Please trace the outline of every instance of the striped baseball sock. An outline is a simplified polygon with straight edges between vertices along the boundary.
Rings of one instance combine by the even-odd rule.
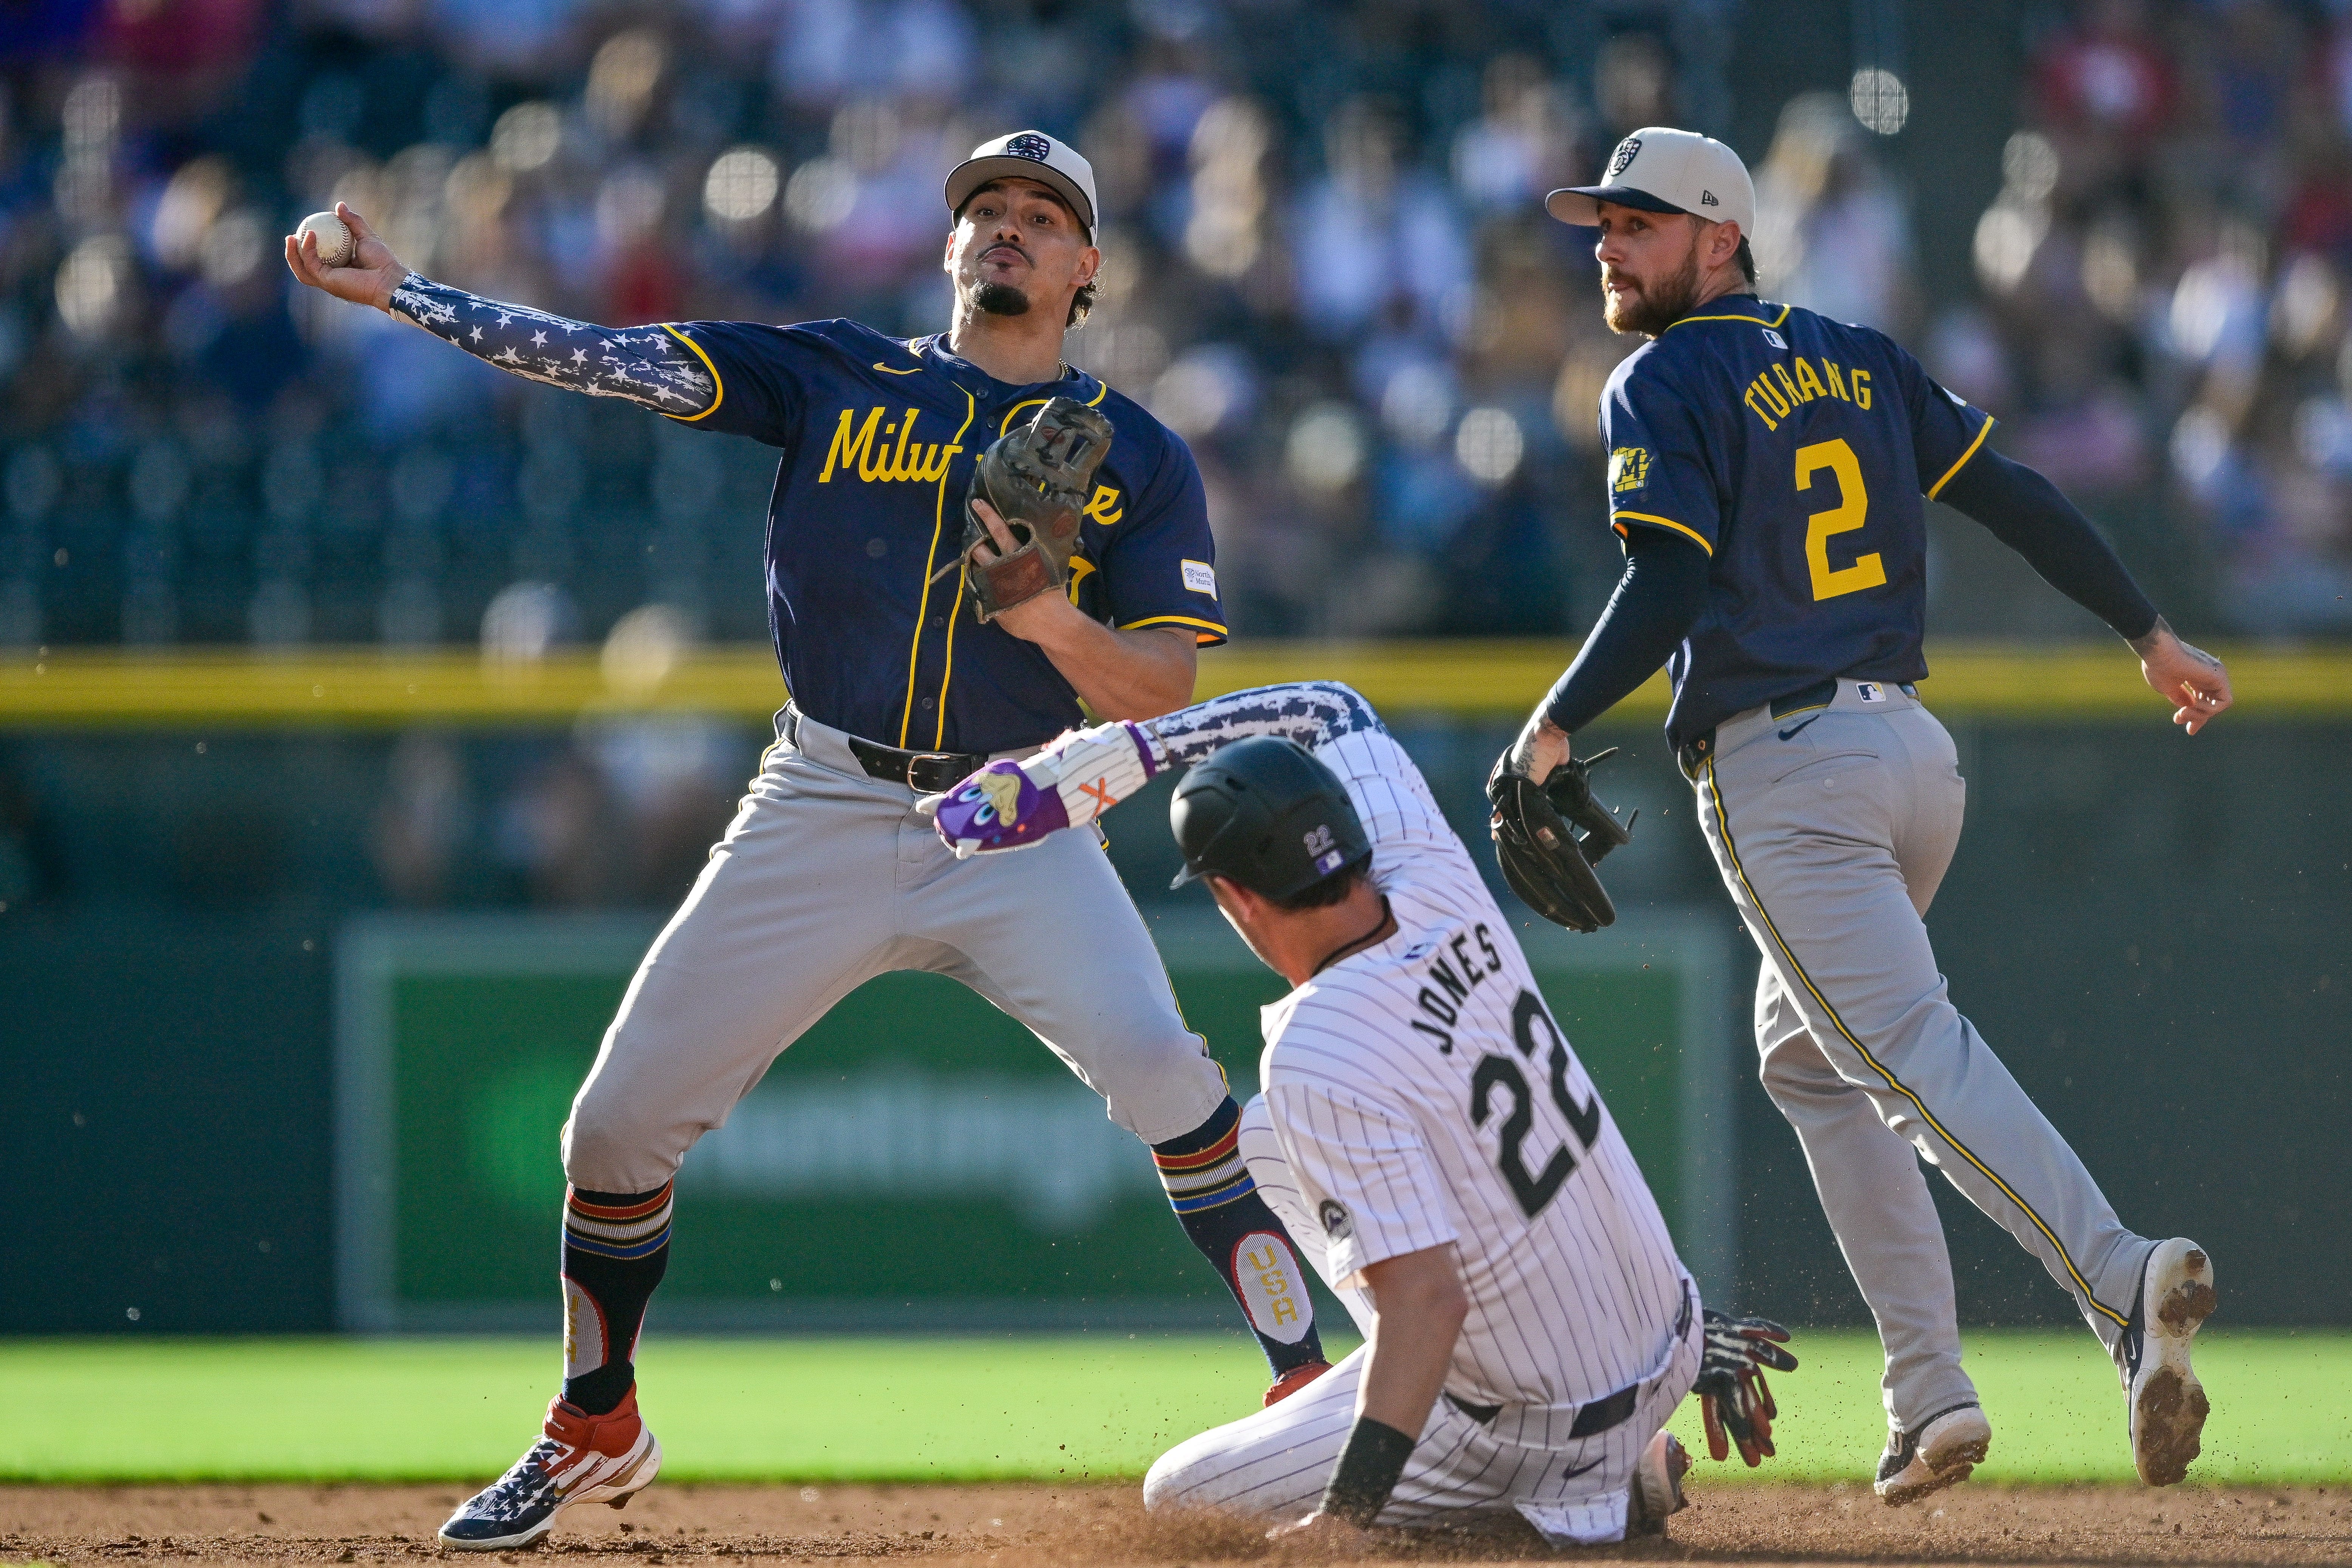
[[[1202,1126],[1181,1137],[1152,1146],[1156,1167],[1176,1214],[1191,1239],[1213,1266],[1239,1302],[1277,1378],[1298,1367],[1324,1360],[1305,1276],[1283,1226],[1256,1190],[1238,1147],[1239,1105],[1229,1096]]]
[[[612,1194],[569,1187],[564,1213],[562,1266],[566,1325],[563,1399],[590,1415],[604,1415],[617,1405],[634,1383],[634,1352],[647,1303],[667,1268],[671,1234],[672,1184],[652,1192]]]

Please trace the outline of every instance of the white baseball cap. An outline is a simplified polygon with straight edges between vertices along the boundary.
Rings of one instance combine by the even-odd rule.
[[[973,192],[992,180],[1015,176],[1034,180],[1053,189],[1073,209],[1089,237],[1095,229],[1097,206],[1094,178],[1090,163],[1068,145],[1041,132],[1027,129],[982,142],[948,174],[945,184],[945,199],[951,213],[959,212]]]
[[[1553,190],[1545,200],[1548,213],[1566,224],[1597,226],[1599,203],[1605,202],[1650,211],[1690,214],[1710,222],[1736,222],[1744,237],[1755,233],[1755,195],[1749,174],[1740,157],[1724,143],[1693,132],[1664,127],[1645,127],[1624,138],[1612,153],[1603,184]]]

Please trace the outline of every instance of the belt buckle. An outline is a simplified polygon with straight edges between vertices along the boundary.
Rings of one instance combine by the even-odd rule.
[[[908,759],[905,782],[919,794],[940,794],[958,780],[952,776],[927,784],[917,774],[926,772],[926,764],[936,764],[942,767],[950,766],[958,761],[958,754],[939,752],[912,753]]]

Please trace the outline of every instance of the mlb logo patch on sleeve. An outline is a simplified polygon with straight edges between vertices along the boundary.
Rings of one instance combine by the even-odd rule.
[[[1213,595],[1217,593],[1214,569],[1210,563],[1184,558],[1181,563],[1182,580],[1188,591]]]

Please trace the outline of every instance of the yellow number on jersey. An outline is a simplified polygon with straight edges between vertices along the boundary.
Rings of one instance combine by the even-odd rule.
[[[1884,584],[1886,581],[1880,553],[1859,554],[1850,566],[1832,569],[1827,555],[1830,536],[1864,528],[1868,506],[1865,486],[1857,457],[1844,439],[1837,438],[1800,447],[1795,454],[1795,486],[1800,492],[1811,489],[1814,472],[1827,468],[1837,481],[1842,500],[1833,509],[1810,514],[1805,550],[1816,602]]]

